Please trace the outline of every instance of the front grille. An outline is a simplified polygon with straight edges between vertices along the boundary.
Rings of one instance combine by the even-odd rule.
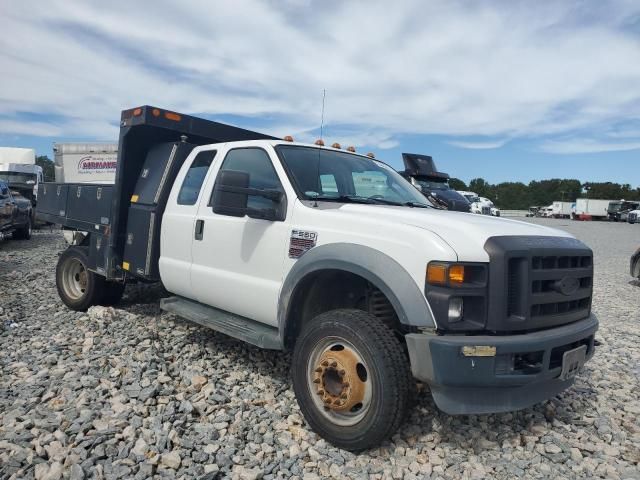
[[[636,213],[629,213],[628,216],[628,220],[632,222],[636,222],[638,219],[638,214]]]
[[[539,327],[564,324],[588,316],[591,304],[593,267],[591,255],[536,255],[529,257],[521,257],[511,258],[508,264],[507,303],[508,315],[521,317],[527,324]]]
[[[585,245],[576,239],[563,237],[523,236],[504,236],[489,238],[484,247],[490,257],[489,306],[486,329],[496,332],[531,331],[558,326],[588,317],[591,309],[593,276],[593,262],[592,251]]]

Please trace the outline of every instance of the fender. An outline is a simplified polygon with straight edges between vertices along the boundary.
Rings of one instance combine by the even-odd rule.
[[[296,288],[307,275],[320,270],[332,269],[346,271],[361,276],[377,287],[390,301],[402,324],[414,326],[436,328],[433,315],[423,294],[406,270],[391,257],[375,249],[360,245],[344,243],[333,243],[316,247],[304,254],[295,264],[284,281],[279,297],[278,314],[279,333],[283,343],[291,304]]]

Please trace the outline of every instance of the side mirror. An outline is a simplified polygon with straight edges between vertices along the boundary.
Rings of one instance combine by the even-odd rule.
[[[248,208],[248,196],[256,196],[266,198],[272,201],[276,207],[280,205],[283,196],[282,192],[275,190],[250,188],[249,185],[250,176],[248,172],[227,170],[219,173],[213,192],[211,205],[214,213],[219,214],[240,217],[247,215],[251,218],[270,220],[283,220],[283,213],[281,208],[266,208],[260,209]]]
[[[218,214],[241,217],[245,216],[247,212],[249,178],[250,179],[249,173],[240,171],[225,170],[220,172],[213,191],[212,204],[213,212]]]

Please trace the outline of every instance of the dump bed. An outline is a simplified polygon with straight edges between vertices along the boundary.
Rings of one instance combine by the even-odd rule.
[[[45,183],[40,185],[37,212],[43,219],[69,229],[88,232],[84,243],[89,249],[89,268],[111,280],[131,276],[150,281],[158,281],[159,236],[162,217],[173,182],[184,161],[195,146],[233,141],[270,139],[274,137],[224,124],[147,106],[122,111],[115,184],[79,184]]]

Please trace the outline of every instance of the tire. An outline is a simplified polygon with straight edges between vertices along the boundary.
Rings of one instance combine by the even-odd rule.
[[[100,305],[106,306],[110,306],[115,305],[120,302],[125,288],[125,283],[113,282],[105,281],[103,285],[102,297],[100,301]]]
[[[25,240],[29,240],[31,238],[32,230],[32,225],[31,214],[27,218],[27,224],[23,227],[16,229],[13,235],[15,239]]]
[[[296,342],[292,360],[293,386],[298,403],[307,422],[314,431],[336,447],[351,451],[359,451],[376,446],[396,432],[406,416],[415,382],[410,373],[409,362],[401,344],[394,332],[376,317],[363,311],[342,309],[326,312],[316,317],[304,326]]]
[[[87,269],[88,261],[86,248],[76,246],[72,246],[60,255],[56,269],[56,284],[58,293],[61,299],[66,306],[73,310],[80,311],[86,311],[90,306],[99,304],[103,294],[104,278]]]

